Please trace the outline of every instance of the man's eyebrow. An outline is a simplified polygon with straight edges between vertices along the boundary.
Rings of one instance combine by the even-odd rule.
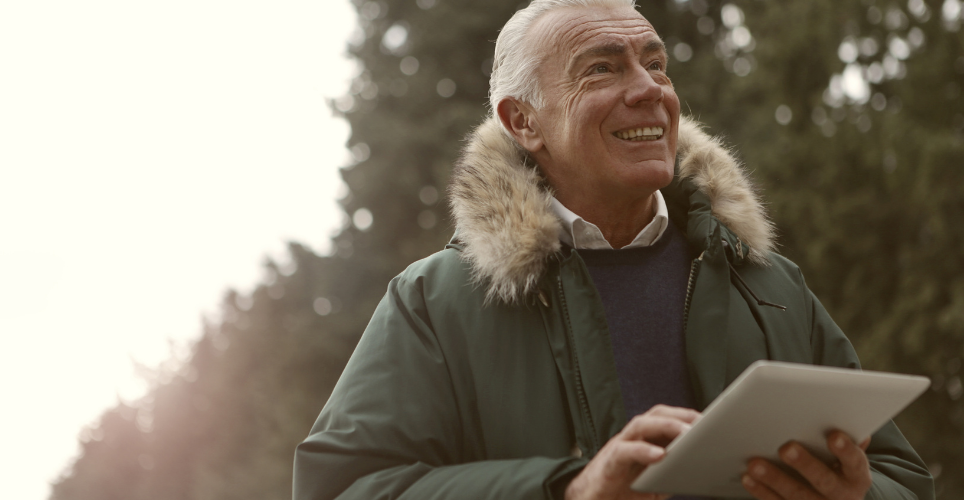
[[[625,45],[618,43],[609,43],[604,45],[593,47],[582,52],[574,58],[569,66],[570,71],[575,70],[583,59],[592,57],[618,55],[624,54],[628,49]],[[660,38],[656,38],[646,43],[643,49],[643,54],[649,54],[659,52],[666,54],[666,50],[664,42]]]
[[[661,52],[666,53],[665,43],[659,38],[654,39],[649,41],[645,46],[643,52],[646,54],[656,52]]]
[[[580,53],[574,58],[569,66],[570,71],[575,69],[579,65],[581,61],[587,58],[601,56],[621,55],[627,51],[627,47],[625,45],[617,43],[609,43],[607,44],[590,48]]]

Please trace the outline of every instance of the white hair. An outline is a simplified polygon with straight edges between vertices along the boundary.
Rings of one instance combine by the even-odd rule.
[[[635,0],[532,0],[527,7],[516,12],[504,26],[497,39],[490,83],[489,97],[492,116],[497,116],[497,104],[506,97],[512,97],[539,109],[543,107],[544,102],[540,86],[536,76],[537,67],[540,62],[536,41],[528,39],[527,35],[531,28],[540,17],[553,10],[569,7],[614,6],[626,6],[635,7]]]

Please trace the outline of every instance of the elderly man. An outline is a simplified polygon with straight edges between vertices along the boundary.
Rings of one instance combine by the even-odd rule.
[[[857,368],[858,362],[850,343],[808,290],[797,267],[772,251],[772,228],[744,173],[725,148],[680,114],[680,104],[667,73],[667,55],[661,39],[629,0],[536,0],[509,21],[498,38],[491,84],[492,116],[475,131],[455,172],[450,192],[458,232],[444,250],[416,263],[394,279],[310,435],[297,449],[295,469],[295,499],[357,498],[468,499],[537,498],[596,499],[660,498],[628,489],[636,475],[663,455],[664,449],[746,366],[759,358]],[[764,460],[751,460],[742,481],[749,495],[761,499],[933,499],[933,486],[925,467],[891,422],[865,443],[856,444],[840,432],[827,438],[840,463],[829,467],[792,442],[779,453],[793,474]]]

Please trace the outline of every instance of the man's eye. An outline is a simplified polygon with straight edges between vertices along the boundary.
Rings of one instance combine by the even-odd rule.
[[[605,65],[601,64],[596,66],[595,66],[592,71],[594,73],[600,74],[601,73],[609,73],[609,67]]]
[[[662,63],[659,61],[654,61],[654,62],[650,64],[649,69],[652,70],[660,71],[664,68],[663,67]]]

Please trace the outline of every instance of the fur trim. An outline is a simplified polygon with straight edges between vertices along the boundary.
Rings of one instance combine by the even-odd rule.
[[[545,267],[547,257],[560,250],[559,233],[560,223],[550,208],[552,194],[540,186],[541,179],[536,169],[525,164],[525,151],[505,135],[495,119],[490,118],[474,131],[453,175],[449,190],[453,213],[463,246],[463,259],[471,263],[475,283],[487,281],[486,302],[498,299],[508,303],[515,303],[534,291]]]
[[[679,161],[679,174],[681,178],[690,178],[700,191],[706,194],[710,201],[713,215],[750,247],[749,260],[756,264],[764,265],[768,264],[767,255],[775,249],[775,228],[767,216],[762,203],[740,163],[730,153],[719,138],[711,137],[704,132],[700,123],[686,117],[681,117],[677,145],[677,157]]]
[[[452,176],[449,192],[453,214],[463,248],[462,258],[471,264],[474,282],[486,286],[486,300],[518,303],[534,291],[545,270],[548,257],[560,250],[559,233],[561,224],[550,208],[551,192],[545,187],[535,166],[527,164],[526,152],[503,132],[496,119],[490,117],[472,133]],[[773,227],[742,168],[718,139],[708,136],[697,122],[681,116],[678,143],[678,154],[681,177],[691,178],[697,187],[709,197],[714,215],[750,247],[750,261],[763,264],[773,245]]]

